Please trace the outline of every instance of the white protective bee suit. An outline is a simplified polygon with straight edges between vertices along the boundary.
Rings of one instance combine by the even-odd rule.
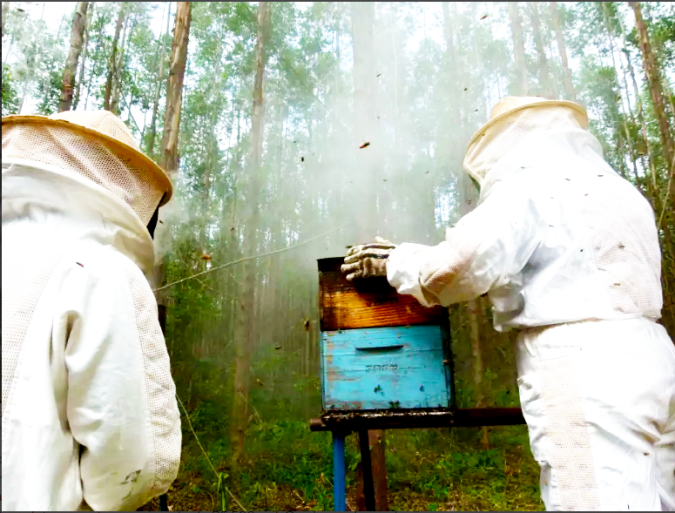
[[[654,214],[647,200],[604,161],[600,143],[587,130],[586,113],[576,104],[532,98],[508,98],[496,106],[492,118],[471,140],[463,167],[481,186],[479,206],[447,231],[446,241],[434,247],[403,243],[392,251],[387,262],[387,279],[402,294],[413,294],[423,305],[446,305],[472,299],[487,292],[493,306],[495,329],[522,328],[517,344],[518,380],[521,404],[529,430],[532,451],[541,468],[541,494],[547,510],[675,510],[675,347],[663,327],[657,323],[662,305],[660,253]]]
[[[134,510],[166,491],[178,472],[181,440],[180,421],[166,347],[157,316],[157,306],[146,276],[154,266],[154,245],[146,226],[163,197],[170,196],[170,183],[132,151],[138,150],[124,124],[109,112],[65,113],[46,118],[28,117],[3,118],[2,145],[2,510],[70,511],[81,509],[108,510]],[[67,120],[85,125],[76,130],[68,128]]]

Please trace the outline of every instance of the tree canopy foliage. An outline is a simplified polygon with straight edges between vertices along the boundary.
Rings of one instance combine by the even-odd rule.
[[[575,100],[585,105],[609,163],[647,197],[655,210],[663,251],[664,324],[675,337],[675,189],[673,151],[675,124],[675,6],[671,3],[400,3],[282,2],[266,4],[269,18],[261,22],[260,4],[245,2],[192,2],[182,99],[169,105],[180,110],[174,199],[167,207],[155,240],[164,265],[163,290],[167,308],[166,337],[179,396],[212,462],[246,508],[330,508],[329,449],[326,437],[301,433],[308,418],[320,412],[317,258],[344,255],[346,246],[366,242],[377,234],[395,242],[439,243],[446,228],[475,205],[477,194],[460,169],[466,144],[499,99],[512,93]],[[175,78],[172,56],[177,3],[91,2],[84,12],[76,3],[63,3],[60,11],[41,3],[3,2],[2,115],[58,112],[69,65],[73,110],[111,109],[120,115],[148,155],[163,163],[166,141],[167,82]],[[479,443],[480,434],[397,434],[389,443],[387,456],[394,507],[428,509],[450,505],[498,509],[538,507],[536,469],[525,446],[524,430],[492,434],[492,450]],[[450,309],[460,404],[518,405],[511,335],[492,332],[488,302],[481,300]],[[186,425],[183,469],[175,487],[176,508],[209,507],[215,495],[226,497]],[[468,490],[448,484],[465,469],[480,491],[475,503],[467,502]],[[264,256],[182,281],[194,275],[255,254]],[[79,39],[71,37],[77,12],[85,13]],[[279,443],[290,461],[268,461]],[[404,469],[417,468],[427,485]],[[76,60],[71,50],[73,40],[82,47]],[[487,481],[504,483],[504,489],[492,489]],[[643,18],[646,31],[641,33],[636,18]],[[519,464],[524,470],[509,481]]]

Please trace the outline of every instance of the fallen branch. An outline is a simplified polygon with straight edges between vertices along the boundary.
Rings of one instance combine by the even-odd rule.
[[[306,502],[299,494],[297,491],[298,490],[293,490],[296,496],[301,500],[304,505]]]
[[[213,268],[176,281],[154,289],[153,292],[163,290],[183,282],[193,279],[211,272],[217,271],[245,261],[261,258],[294,249],[308,243],[341,229],[349,225],[348,223],[306,240],[294,245],[284,248],[259,255],[256,255],[239,259]]]

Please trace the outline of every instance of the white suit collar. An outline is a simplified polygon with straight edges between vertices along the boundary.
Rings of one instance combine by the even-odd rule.
[[[111,245],[134,261],[144,273],[148,273],[154,265],[154,245],[148,231],[131,207],[104,188],[82,176],[53,166],[20,159],[7,159],[2,161],[2,214],[3,222],[13,217],[30,217],[36,208],[61,213],[68,218],[75,219],[80,223],[84,223],[101,242]]]
[[[580,128],[567,128],[548,132],[541,135],[534,135],[525,139],[502,158],[498,162],[486,175],[481,187],[480,202],[484,201],[500,182],[510,179],[524,170],[531,169],[535,166],[540,167],[556,167],[562,162],[571,163],[580,158],[587,162],[593,162],[597,165],[603,167],[607,173],[617,174],[604,160],[602,147],[596,137],[589,132]]]

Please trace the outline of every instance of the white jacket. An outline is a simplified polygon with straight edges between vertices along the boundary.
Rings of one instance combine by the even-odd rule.
[[[404,243],[392,252],[387,263],[387,279],[402,294],[411,294],[426,306],[443,305],[469,300],[487,292],[493,307],[495,328],[500,331],[514,327],[535,327],[591,319],[659,318],[662,305],[660,278],[660,253],[654,214],[648,201],[626,180],[622,178],[604,161],[600,144],[592,134],[580,128],[569,128],[527,138],[489,171],[482,185],[479,206],[446,232],[446,241],[434,247]]]
[[[177,475],[181,442],[180,420],[165,342],[158,322],[156,302],[145,275],[154,265],[153,243],[147,231],[131,208],[105,189],[84,178],[44,164],[2,160],[2,505],[4,510],[134,510],[166,490]]]
[[[387,263],[387,279],[402,294],[412,294],[424,305],[449,304],[471,299],[487,292],[493,306],[495,327],[500,330],[523,326],[516,345],[520,401],[529,432],[532,451],[541,468],[541,492],[547,510],[675,510],[675,349],[663,326],[656,323],[662,306],[659,245],[654,215],[650,205],[630,183],[617,175],[603,160],[600,144],[591,134],[577,127],[526,138],[493,167],[482,182],[480,204],[446,233],[446,241],[434,247],[404,243],[392,252]]]

